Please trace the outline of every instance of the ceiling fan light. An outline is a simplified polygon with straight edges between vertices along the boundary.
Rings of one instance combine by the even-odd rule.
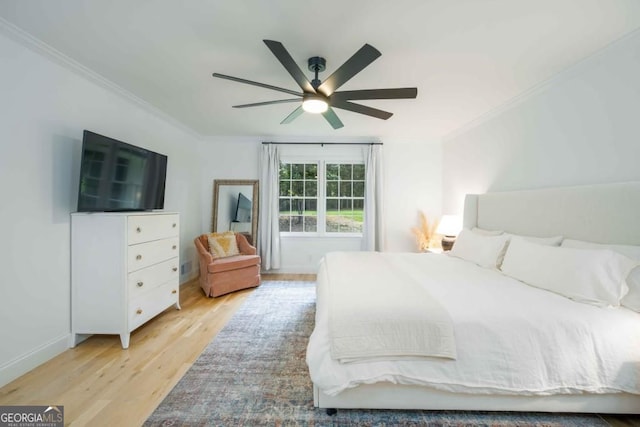
[[[318,114],[327,111],[328,107],[328,103],[322,98],[317,96],[305,96],[304,101],[303,99],[302,107],[306,112]]]

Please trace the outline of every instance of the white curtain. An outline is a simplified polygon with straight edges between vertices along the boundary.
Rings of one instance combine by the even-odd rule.
[[[280,159],[278,147],[273,144],[262,144],[260,167],[260,204],[258,250],[261,256],[262,270],[268,270],[280,268],[281,262],[279,223],[279,175]]]
[[[362,249],[366,251],[382,251],[384,247],[383,218],[383,189],[382,156],[382,145],[376,144],[371,144],[365,150],[364,156],[365,162],[365,191],[363,232]]]

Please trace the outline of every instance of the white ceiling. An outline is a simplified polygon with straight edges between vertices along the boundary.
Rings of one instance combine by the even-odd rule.
[[[0,17],[152,105],[203,136],[226,135],[258,136],[369,137],[404,139],[438,139],[493,110],[640,27],[640,0],[329,0],[314,2],[298,0],[182,0],[0,0]],[[320,115],[304,114],[289,125],[278,124],[296,107],[293,103],[244,109],[232,109],[231,105],[287,98],[291,96],[282,93],[210,77],[213,71],[295,90],[300,89],[261,40],[266,39],[281,41],[305,73],[307,57],[320,56],[327,58],[327,71],[319,77],[326,78],[366,42],[377,48],[383,55],[347,83],[340,90],[418,86],[418,97],[414,100],[361,101],[365,104],[395,113],[387,122],[343,110],[335,110],[346,126],[334,131]]]

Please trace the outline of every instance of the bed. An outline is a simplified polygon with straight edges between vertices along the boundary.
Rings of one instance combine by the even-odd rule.
[[[314,405],[321,408],[361,408],[625,413],[640,414],[640,313],[624,307],[601,307],[529,285],[494,268],[487,268],[457,257],[437,254],[359,253],[333,253],[324,258],[318,274],[316,325],[308,344],[307,361],[314,386]],[[501,230],[514,235],[537,237],[561,236],[567,241],[640,246],[640,182],[467,195],[464,210],[465,229]],[[365,307],[384,306],[394,292],[406,295],[394,304],[407,304],[408,312],[415,310],[413,302],[422,290],[435,301],[428,311],[440,305],[450,318],[455,338],[455,349],[448,339],[447,328],[419,330],[415,335],[430,337],[439,344],[434,354],[402,357],[373,357],[368,360],[350,359],[353,348],[343,350],[335,335],[344,332],[343,339],[354,333],[353,318],[348,316],[337,324],[334,305],[347,306],[361,294]],[[504,262],[515,266],[517,245],[512,240]],[[372,342],[384,340],[387,321],[383,319],[376,328],[381,335]],[[383,284],[367,293],[365,286],[376,278]],[[395,287],[400,282],[412,283],[414,288]],[[346,357],[341,362],[332,357],[332,352]],[[368,341],[364,340],[355,347],[367,348]],[[538,248],[528,243],[517,243],[523,247]]]

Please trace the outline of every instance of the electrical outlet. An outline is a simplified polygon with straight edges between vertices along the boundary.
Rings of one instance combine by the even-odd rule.
[[[181,275],[184,275],[190,272],[192,268],[192,263],[191,261],[187,261],[181,265]]]

